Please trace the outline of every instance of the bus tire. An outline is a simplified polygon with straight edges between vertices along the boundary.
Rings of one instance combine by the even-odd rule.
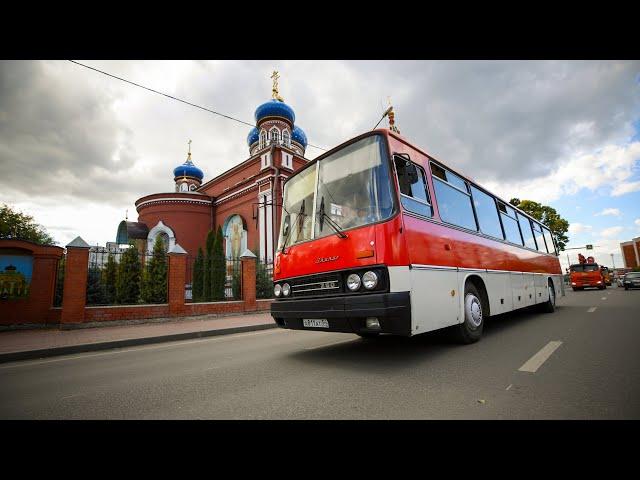
[[[465,344],[474,343],[481,339],[484,324],[483,307],[482,297],[473,283],[467,282],[465,286],[465,290],[463,302],[464,314],[464,320],[461,324],[457,325],[454,331],[459,342]]]
[[[546,313],[553,313],[555,310],[556,296],[555,289],[553,285],[552,281],[548,281],[548,293],[549,297],[547,301],[539,305],[539,311]]]

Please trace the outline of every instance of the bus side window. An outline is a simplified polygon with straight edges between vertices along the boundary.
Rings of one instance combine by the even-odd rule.
[[[432,162],[431,167],[433,182],[435,191],[434,193],[442,221],[453,225],[457,225],[470,230],[477,231],[477,226],[468,185],[462,178]]]
[[[494,198],[486,193],[471,185],[471,189],[473,201],[480,226],[480,231],[495,238],[504,239],[503,232],[500,223],[499,215]]]
[[[524,245],[529,248],[536,250],[537,248],[532,230],[531,223],[528,218],[523,216],[518,213],[518,218],[524,240]]]
[[[549,252],[554,254],[557,256],[558,254],[553,241],[551,233],[549,229],[545,227],[543,227],[543,232],[545,240],[546,241]]]
[[[510,242],[522,246],[524,245],[516,216],[515,211],[502,202],[498,202],[498,206],[500,214],[501,221],[504,228],[505,239]]]
[[[424,170],[419,166],[399,156],[395,156],[394,159],[401,196],[401,202],[405,210],[424,216],[431,217],[433,213],[426,182],[426,176]]]
[[[542,228],[537,222],[531,221],[537,245],[537,250],[544,253],[548,253],[552,249],[547,249],[545,245],[545,240],[543,235]]]

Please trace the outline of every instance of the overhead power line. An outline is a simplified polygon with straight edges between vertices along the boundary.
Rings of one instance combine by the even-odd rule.
[[[180,102],[206,111],[230,120],[252,127],[255,127],[256,125],[210,109],[187,101],[171,95],[158,91],[123,78],[84,64],[73,60],[69,60],[70,62],[83,67],[116,79],[138,87]],[[328,150],[309,143],[306,145],[326,152]]]

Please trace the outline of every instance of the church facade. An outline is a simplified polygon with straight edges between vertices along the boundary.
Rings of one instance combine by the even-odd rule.
[[[304,157],[307,141],[304,131],[295,124],[295,112],[278,94],[277,72],[274,72],[272,99],[259,106],[255,112],[256,126],[251,129],[247,137],[249,157],[216,177],[205,181],[203,171],[192,162],[190,144],[186,161],[173,170],[174,182],[173,191],[148,195],[138,199],[135,204],[138,215],[137,221],[122,221],[118,227],[116,244],[135,243],[139,251],[150,253],[158,235],[164,240],[166,250],[178,243],[190,256],[195,257],[200,247],[204,250],[207,232],[222,227],[227,258],[237,258],[247,249],[253,250],[261,262],[269,263],[273,261],[279,230],[284,182],[297,170],[310,161]]]

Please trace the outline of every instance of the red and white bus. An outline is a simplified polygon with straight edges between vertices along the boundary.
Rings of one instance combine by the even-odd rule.
[[[554,312],[557,295],[565,295],[557,249],[549,229],[524,213],[388,130],[378,129],[361,135],[320,156],[287,180],[284,189],[282,220],[274,269],[274,299],[270,313],[281,328],[354,333],[367,338],[382,333],[411,336],[451,326],[462,342],[471,343],[481,338],[485,317],[535,305],[545,312]]]

